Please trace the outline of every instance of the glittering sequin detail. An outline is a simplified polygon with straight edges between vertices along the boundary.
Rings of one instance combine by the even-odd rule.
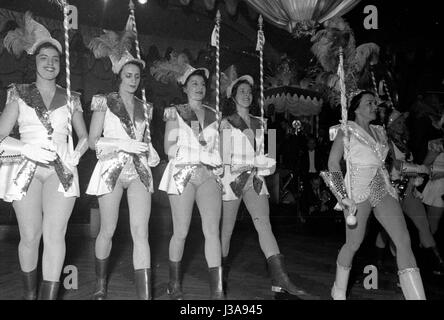
[[[22,100],[29,106],[34,109],[38,118],[47,131],[49,137],[52,135],[54,131],[50,121],[50,116],[48,111],[44,104],[43,100],[35,84],[27,85],[18,86],[17,89]],[[58,153],[55,160],[51,163],[54,167],[58,177],[66,193],[72,185],[74,177],[73,173],[64,165]]]
[[[182,194],[188,184],[188,183],[192,183],[196,189],[205,182],[209,179],[214,179],[220,188],[223,193],[223,186],[222,182],[218,176],[213,173],[213,168],[200,164],[195,165],[189,165],[181,167],[179,169],[173,176],[177,189],[179,194]]]
[[[179,169],[179,171],[174,174],[173,177],[175,181],[176,187],[180,195],[181,194],[182,194],[186,186],[190,180],[194,170],[198,167],[196,166],[189,165]]]
[[[18,93],[17,88],[15,84],[11,84],[8,89],[7,94],[6,104],[9,104],[18,101],[18,100],[20,97]]]
[[[26,159],[23,165],[20,169],[17,175],[14,179],[13,181],[16,186],[20,188],[19,192],[23,197],[26,193],[33,178],[36,171],[37,165],[35,162],[30,160]]]
[[[123,128],[128,135],[131,139],[136,140],[135,127],[128,114],[122,100],[118,94],[119,93],[112,93],[107,96],[107,103],[109,110],[119,118]],[[134,165],[139,176],[142,182],[148,191],[152,190],[151,189],[152,177],[148,170],[143,164],[140,155],[132,155]],[[122,170],[128,158],[126,158],[125,162],[121,163],[120,161],[111,167],[111,171],[115,171],[114,173],[110,173],[108,181],[113,185],[112,189],[113,189]],[[149,154],[146,154],[147,158],[149,157]]]
[[[245,171],[238,176],[236,178],[233,182],[230,183],[230,186],[237,198],[239,198],[241,197],[245,186],[249,178],[252,173],[252,171]]]
[[[416,273],[420,271],[419,268],[408,268],[406,269],[400,270],[398,271],[398,275],[402,275],[408,273]]]
[[[323,179],[325,183],[329,188],[338,201],[340,201],[345,198],[348,198],[345,186],[343,177],[342,172],[338,171],[323,171],[319,174]]]
[[[379,126],[370,125],[370,128],[373,128],[373,132],[376,136],[377,141],[371,138],[371,136],[355,123],[349,120],[347,127],[348,132],[352,134],[352,136],[365,145],[367,145],[376,155],[382,164],[384,162],[387,155],[389,149],[388,144],[387,138],[383,128]],[[341,128],[339,124],[330,128],[330,139],[333,140],[335,139],[338,132]]]
[[[109,189],[109,190],[113,190],[122,171],[124,167],[130,156],[128,154],[124,153],[119,153],[117,157],[113,159],[112,163],[108,168],[108,169],[101,174],[102,178],[105,182]]]
[[[237,176],[234,181],[230,182],[230,187],[237,198],[241,198],[244,190],[248,190],[251,185],[257,194],[260,195],[263,185],[263,181],[258,177],[257,172],[257,167],[249,170],[244,171]],[[252,183],[248,184],[251,178]]]
[[[255,191],[259,196],[260,194],[260,193],[262,189],[263,185],[263,181],[261,179],[260,180],[256,174],[253,177],[253,187]]]
[[[106,97],[102,95],[97,95],[92,98],[91,107],[91,111],[98,111],[105,112],[107,109],[107,104]]]
[[[167,107],[169,108],[165,108],[164,112],[163,119],[165,122],[168,121],[173,121],[177,119],[177,112],[175,107]]]
[[[384,177],[383,176],[380,171],[381,170],[378,170],[375,176],[372,180],[369,187],[370,190],[368,199],[372,207],[376,207],[379,203],[388,193]]]

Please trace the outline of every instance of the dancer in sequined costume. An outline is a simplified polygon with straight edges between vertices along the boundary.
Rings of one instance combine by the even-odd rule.
[[[425,299],[421,276],[411,249],[409,235],[396,191],[391,184],[389,175],[384,164],[389,148],[386,134],[383,127],[369,124],[376,116],[377,103],[375,95],[368,91],[361,91],[351,99],[347,128],[350,138],[350,148],[348,156],[350,171],[345,174],[350,176],[351,200],[345,192],[346,186],[342,176],[340,162],[344,154],[343,139],[344,134],[340,129],[340,125],[330,128],[330,137],[334,141],[329,158],[329,170],[331,175],[335,177],[335,192],[342,195],[341,206],[353,210],[353,206],[357,208],[357,224],[353,226],[346,225],[346,241],[339,253],[337,260],[336,278],[331,291],[332,298],[336,300],[345,300],[350,269],[354,255],[359,248],[364,238],[367,220],[372,209],[377,219],[388,233],[396,247],[400,282],[402,290],[406,299]]]
[[[173,224],[173,232],[169,248],[169,260],[170,280],[168,286],[168,293],[172,299],[183,299],[181,280],[182,276],[181,265],[185,242],[190,224],[194,202],[196,202],[201,216],[203,233],[205,238],[205,255],[209,270],[211,299],[223,299],[222,280],[221,253],[219,234],[219,227],[221,212],[222,193],[220,180],[218,176],[221,172],[222,164],[219,152],[219,137],[217,115],[214,109],[203,104],[209,74],[207,69],[198,69],[188,66],[184,73],[178,80],[187,96],[188,103],[167,108],[164,115],[166,123],[164,147],[169,161],[158,188],[168,193],[172,212]]]
[[[264,149],[264,136],[260,131],[265,129],[261,118],[250,115],[249,110],[253,100],[253,78],[247,74],[233,81],[227,88],[227,97],[223,111],[223,117],[220,128],[223,148],[224,172],[222,179],[224,188],[223,201],[223,213],[221,235],[223,270],[224,268],[224,283],[227,283],[229,264],[228,257],[231,237],[236,221],[237,213],[242,200],[243,200],[250,214],[259,237],[259,243],[267,261],[272,281],[272,291],[279,292],[286,292],[296,295],[304,296],[305,292],[299,289],[291,282],[285,269],[285,265],[276,240],[271,227],[268,197],[269,196],[264,177],[273,174],[276,166],[276,160],[261,153]]]
[[[150,140],[149,129],[149,123],[151,119],[152,105],[146,104],[135,96],[141,80],[141,72],[145,66],[145,62],[134,58],[126,49],[118,50],[112,46],[107,33],[99,38],[93,39],[90,45],[96,57],[109,56],[113,65],[112,69],[117,78],[118,86],[118,92],[94,96],[90,107],[94,112],[90,125],[89,144],[92,149],[96,151],[98,161],[92,174],[86,193],[98,196],[101,226],[95,245],[96,287],[93,297],[94,300],[102,300],[107,298],[107,283],[109,259],[112,245],[112,240],[119,216],[119,209],[123,191],[127,191],[131,233],[133,241],[133,261],[136,291],[139,300],[148,300],[152,299],[151,288],[151,263],[150,248],[148,240],[148,226],[151,209],[151,195],[153,191],[153,182],[150,167],[156,166],[160,159]],[[103,43],[107,44],[111,50],[101,51]],[[133,35],[127,35],[131,40]]]
[[[38,299],[57,299],[59,282],[66,252],[65,235],[69,218],[79,193],[77,166],[79,159],[88,148],[86,127],[83,119],[79,93],[73,93],[70,106],[67,102],[67,91],[55,83],[60,70],[60,58],[62,54],[62,48],[59,42],[51,37],[48,31],[34,20],[30,13],[25,13],[25,26],[9,32],[4,41],[5,46],[11,53],[20,54],[25,50],[31,55],[36,65],[36,81],[31,84],[12,84],[8,91],[6,106],[0,118],[0,198],[12,203],[17,218],[20,234],[20,240],[18,251],[24,286],[24,299],[33,300],[37,298],[37,268],[40,240],[42,236],[44,245],[42,263],[43,280],[38,293]],[[17,121],[19,126],[20,141],[8,136]],[[72,143],[71,124],[79,138],[75,150]]]

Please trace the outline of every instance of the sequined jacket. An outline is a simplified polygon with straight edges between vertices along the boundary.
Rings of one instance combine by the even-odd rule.
[[[385,166],[385,162],[389,149],[387,137],[385,130],[382,126],[374,125],[369,126],[373,137],[357,124],[352,121],[348,121],[347,125],[350,141],[348,153],[344,153],[344,157],[348,164],[350,171],[347,171],[345,181],[348,188],[348,180],[350,180],[351,197],[357,203],[367,200],[370,194],[370,183],[378,172],[383,176],[386,188],[390,195],[397,199],[398,197],[397,193],[391,184],[389,174]],[[330,128],[330,139],[333,140],[336,138],[338,132],[341,128],[341,124]]]

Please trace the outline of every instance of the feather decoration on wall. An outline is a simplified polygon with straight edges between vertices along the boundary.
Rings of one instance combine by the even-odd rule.
[[[156,60],[150,68],[150,72],[153,77],[158,81],[165,84],[176,83],[178,78],[184,73],[186,68],[188,64],[188,59],[186,55],[182,53],[181,54],[177,54],[173,53],[169,60]]]
[[[14,30],[9,31],[5,37],[3,41],[4,46],[6,49],[17,57],[20,57],[23,51],[28,51],[29,54],[35,43],[40,39],[51,39],[51,36],[48,30],[42,25],[33,19],[32,13],[28,11],[24,15],[23,20],[18,22],[19,27]]]
[[[104,30],[104,34],[98,37],[93,38],[89,43],[88,47],[94,54],[95,58],[101,58],[110,57],[111,61],[117,61],[128,51],[132,48],[132,44],[136,36],[132,30],[125,30],[119,33],[112,31]]]
[[[339,59],[339,48],[342,47],[344,54],[344,60],[345,80],[348,98],[354,92],[358,91],[358,84],[362,73],[365,68],[371,64],[377,64],[379,59],[379,53],[380,49],[378,45],[374,43],[366,43],[361,45],[356,48],[354,34],[348,23],[341,18],[334,18],[323,23],[325,28],[317,32],[311,39],[313,43],[311,50],[324,70],[317,78],[317,82],[330,88],[329,99],[333,105],[337,105],[340,97],[339,79],[336,73]]]

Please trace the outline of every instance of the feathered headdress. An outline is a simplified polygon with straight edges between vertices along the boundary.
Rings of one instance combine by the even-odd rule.
[[[95,58],[102,58],[106,57],[110,58],[112,65],[112,70],[116,75],[120,72],[123,66],[131,62],[139,63],[145,68],[145,62],[142,60],[134,58],[129,51],[132,46],[132,41],[134,41],[136,36],[132,30],[127,29],[119,33],[112,31],[104,30],[104,34],[91,40],[88,47],[94,54]]]
[[[176,83],[178,78],[184,73],[188,66],[188,62],[185,54],[182,53],[180,54],[173,52],[169,60],[159,60],[155,61],[150,69],[150,73],[156,80],[165,84],[172,83]]]
[[[311,50],[318,60],[325,72],[320,74],[317,79],[328,87],[333,90],[330,99],[334,104],[338,104],[340,90],[337,72],[339,57],[339,47],[343,48],[345,78],[347,93],[349,100],[359,92],[358,83],[362,70],[369,64],[377,64],[379,59],[379,53],[380,49],[378,45],[374,43],[366,43],[361,45],[356,48],[353,32],[349,25],[341,18],[336,18],[328,21],[324,24],[325,29],[318,31],[311,39],[313,43]]]
[[[34,54],[39,45],[46,42],[53,44],[61,54],[62,50],[62,46],[56,39],[52,38],[50,32],[41,24],[35,21],[32,16],[32,13],[28,11],[24,15],[23,21],[19,24],[19,28],[9,31],[3,41],[5,48],[11,53],[18,57],[19,57],[24,50],[29,54]]]
[[[341,18],[334,18],[325,22],[324,25],[325,29],[318,31],[312,38],[313,45],[311,49],[314,55],[315,55],[325,71],[332,72],[336,72],[339,58],[339,48],[342,47],[344,55],[344,60],[346,61],[354,55],[355,47],[355,41],[352,30],[349,25]]]
[[[372,66],[378,64],[379,60],[380,47],[377,44],[373,43],[366,43],[357,47],[355,53],[354,57],[354,61],[355,69],[359,72],[364,69],[369,62]]]

